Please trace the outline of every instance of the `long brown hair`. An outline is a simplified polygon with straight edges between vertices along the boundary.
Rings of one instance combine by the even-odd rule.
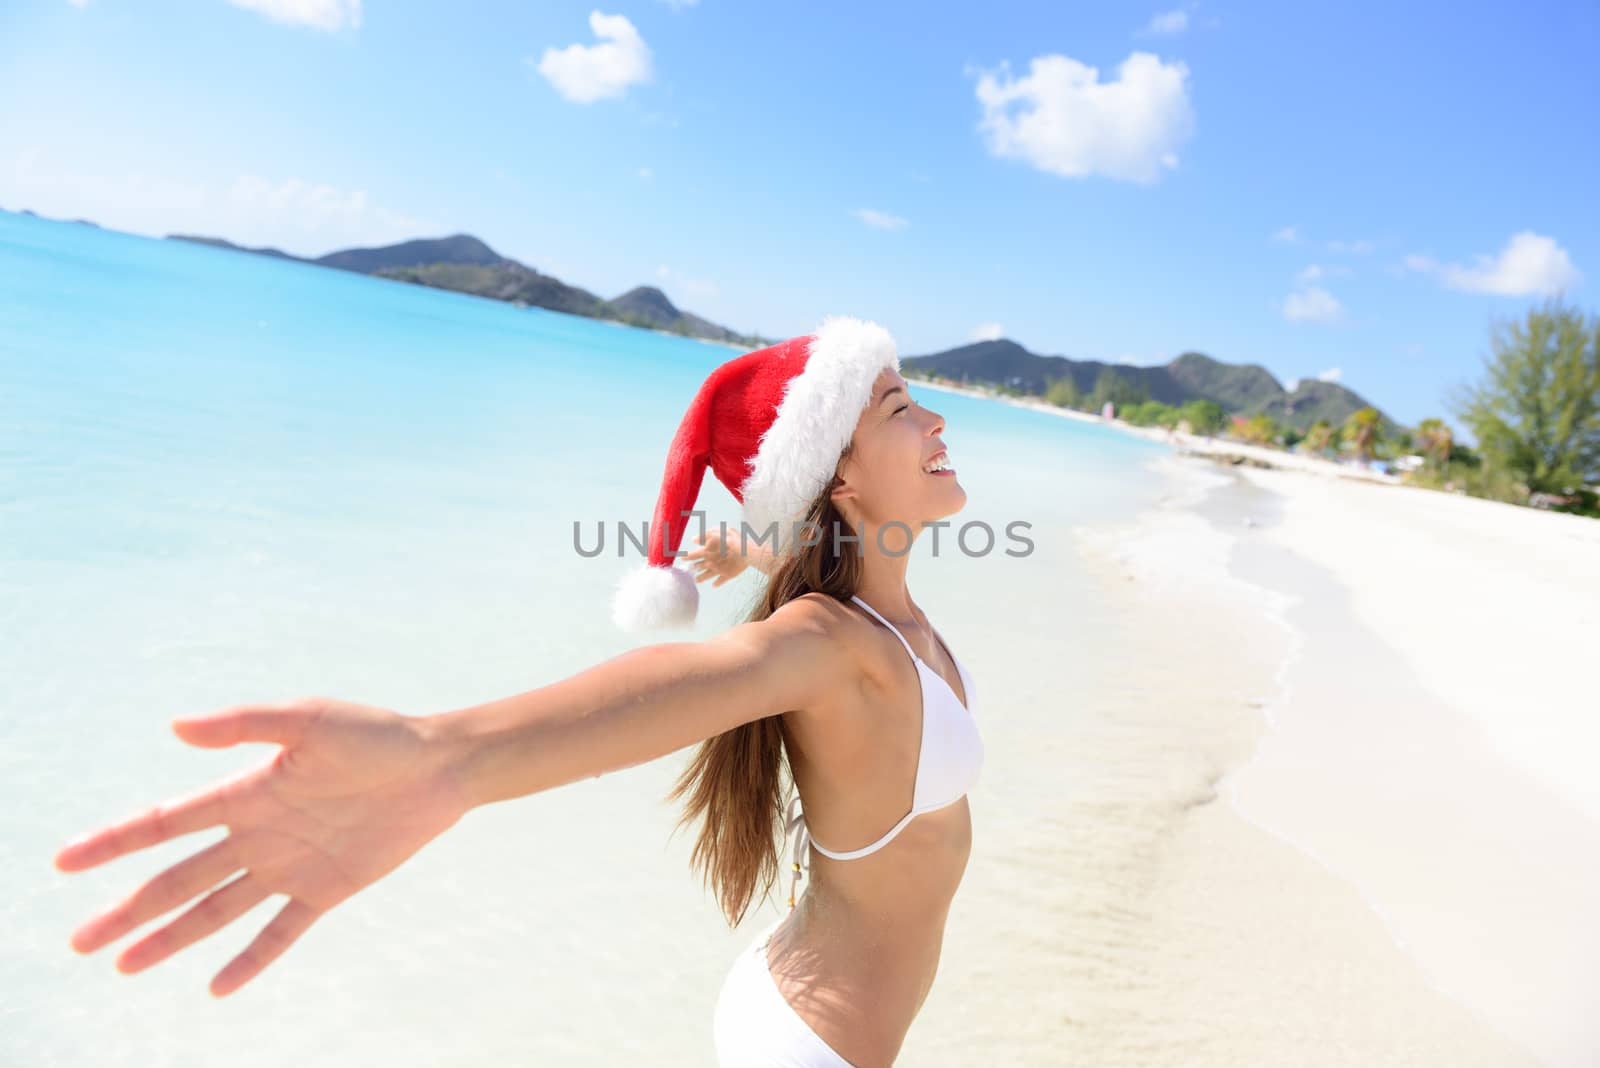
[[[782,773],[787,761],[780,714],[757,719],[703,741],[665,799],[689,798],[674,831],[699,818],[703,820],[691,854],[691,866],[712,889],[731,927],[737,927],[757,893],[766,898],[780,872],[780,858],[774,841],[782,830],[784,807]],[[813,545],[803,538],[795,551],[783,556],[745,620],[750,623],[767,619],[784,604],[813,591],[844,600],[857,590],[862,566],[858,543],[843,538],[855,532],[830,498],[838,476],[813,502],[804,521],[821,534]],[[837,551],[832,531],[841,531]],[[848,445],[840,461],[851,453]]]

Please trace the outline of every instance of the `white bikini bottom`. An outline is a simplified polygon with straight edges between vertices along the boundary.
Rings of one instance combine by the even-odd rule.
[[[766,926],[732,964],[722,987],[715,1007],[713,1030],[719,1068],[855,1068],[818,1035],[783,997],[767,963],[767,946],[771,935],[782,922],[782,916]]]

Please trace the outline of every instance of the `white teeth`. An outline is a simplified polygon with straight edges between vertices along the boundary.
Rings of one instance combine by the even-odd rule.
[[[949,465],[948,458],[946,454],[928,465],[923,469],[927,473],[932,473],[948,469]]]

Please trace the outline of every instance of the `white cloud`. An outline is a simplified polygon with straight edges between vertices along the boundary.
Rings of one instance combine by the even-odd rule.
[[[1145,28],[1146,33],[1154,35],[1174,35],[1183,33],[1188,27],[1188,13],[1180,9],[1156,14]]]
[[[234,6],[260,14],[274,21],[288,25],[308,27],[331,32],[342,29],[347,25],[352,29],[358,28],[361,20],[361,0],[227,0]]]
[[[654,175],[653,170],[648,167],[641,167],[638,171],[638,177],[644,181],[653,181]]]
[[[1273,234],[1272,240],[1279,242],[1292,243],[1299,241],[1298,227],[1292,225],[1283,227]]]
[[[1459,290],[1508,296],[1551,295],[1579,285],[1582,278],[1566,251],[1552,238],[1524,230],[1513,235],[1497,257],[1479,254],[1474,266],[1440,263],[1428,256],[1410,254],[1402,261],[1409,270],[1437,275],[1445,286]]]
[[[589,26],[600,43],[592,45],[573,44],[563,49],[547,48],[537,65],[539,71],[562,96],[571,101],[581,103],[622,96],[630,85],[648,82],[653,76],[651,52],[629,19],[622,15],[606,15],[595,9],[589,15]]]
[[[869,227],[881,229],[897,229],[902,228],[908,224],[907,219],[871,209],[863,208],[857,210],[852,213]]]
[[[1364,239],[1352,241],[1333,240],[1328,242],[1329,250],[1336,253],[1347,253],[1359,255],[1368,254],[1374,250],[1374,242]]]
[[[1338,300],[1324,289],[1313,286],[1289,295],[1283,307],[1283,316],[1290,321],[1303,321],[1329,323],[1341,320],[1344,311]]]
[[[1002,326],[999,322],[982,323],[974,328],[968,339],[974,342],[1000,340],[1003,336]]]
[[[87,218],[109,228],[158,237],[172,232],[216,236],[241,244],[275,246],[299,255],[316,255],[341,246],[384,244],[444,232],[438,223],[399,212],[375,202],[366,189],[344,189],[295,178],[273,180],[246,174],[223,186],[134,171],[90,172],[57,162],[35,147],[21,151],[8,167],[0,167],[0,204],[31,209],[51,218]]]
[[[716,283],[708,280],[690,278],[665,265],[659,265],[656,272],[657,277],[664,285],[672,288],[678,295],[680,299],[707,301],[716,299],[719,294],[719,288]]]
[[[365,189],[343,190],[330,185],[310,182],[293,177],[276,182],[253,175],[241,175],[228,189],[223,202],[229,210],[245,218],[274,221],[313,233],[371,234],[377,242],[423,236],[419,231],[431,228],[428,224],[372,203]]]
[[[1303,286],[1311,282],[1338,276],[1349,276],[1352,272],[1349,267],[1341,265],[1327,265],[1316,263],[1311,263],[1304,268],[1297,274],[1297,283]]]
[[[1191,136],[1194,120],[1186,84],[1188,69],[1182,62],[1164,63],[1152,53],[1135,51],[1119,65],[1117,80],[1100,82],[1098,69],[1060,54],[1035,57],[1027,77],[1015,78],[1004,63],[998,73],[983,73],[975,90],[985,112],[979,126],[992,156],[1022,159],[1045,172],[1067,177],[1102,176],[1141,183],[1156,182],[1163,170],[1177,167],[1177,148]]]

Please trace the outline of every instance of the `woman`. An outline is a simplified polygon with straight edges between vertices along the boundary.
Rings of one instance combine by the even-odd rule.
[[[692,856],[733,926],[778,875],[777,829],[794,833],[793,878],[807,862],[813,878],[782,920],[763,929],[728,972],[713,1016],[717,1053],[723,1065],[889,1066],[934,981],[948,908],[967,861],[971,828],[965,796],[982,763],[982,743],[971,715],[973,685],[909,594],[906,553],[923,524],[958,512],[966,498],[945,458],[942,417],[911,399],[891,337],[876,324],[832,316],[814,333],[729,360],[702,384],[672,443],[650,533],[649,562],[618,587],[613,618],[628,628],[686,624],[695,617],[698,580],[726,581],[747,559],[771,575],[750,619],[707,641],[648,644],[537,690],[434,716],[415,716],[323,698],[239,706],[173,723],[183,741],[209,748],[260,740],[281,746],[270,763],[72,842],[55,857],[59,869],[76,872],[186,833],[226,823],[230,836],[169,868],[72,934],[72,948],[88,953],[196,898],[202,900],[119,955],[118,969],[135,973],[223,927],[275,892],[291,900],[211,982],[212,994],[227,995],[261,972],[327,911],[392,870],[474,808],[633,766],[701,743],[670,796],[688,798],[683,821],[702,820]],[[736,495],[754,537],[710,535],[689,555],[677,551],[707,466]],[[784,764],[807,813],[784,820]],[[697,576],[670,564],[678,554],[696,559]]]

